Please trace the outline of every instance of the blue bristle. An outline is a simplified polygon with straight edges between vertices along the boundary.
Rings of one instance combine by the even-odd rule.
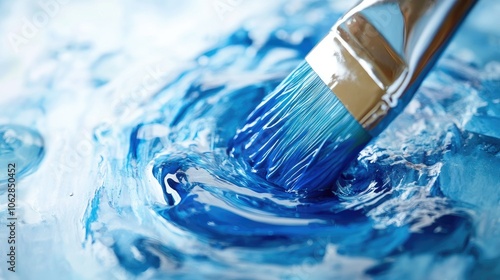
[[[358,153],[370,139],[371,137],[353,117],[339,100],[311,68],[307,62],[303,62],[250,114],[245,125],[238,132],[229,144],[229,153],[234,157],[244,160],[252,167],[252,171],[265,178],[270,182],[290,192],[310,192],[330,189],[342,170]]]

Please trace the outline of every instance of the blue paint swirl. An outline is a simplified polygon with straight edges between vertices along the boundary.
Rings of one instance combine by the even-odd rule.
[[[320,280],[336,273],[331,265],[340,260],[352,261],[356,272],[346,273],[344,266],[337,274],[385,279],[413,272],[415,267],[430,271],[453,260],[464,266],[461,275],[478,273],[472,261],[481,259],[480,249],[472,240],[476,237],[472,207],[445,195],[444,172],[466,143],[476,142],[474,134],[456,125],[465,115],[451,112],[482,88],[460,82],[459,74],[448,71],[459,69],[464,81],[471,81],[480,69],[464,63],[448,54],[431,76],[408,110],[387,131],[360,153],[358,157],[336,181],[322,169],[316,180],[299,180],[291,184],[283,173],[296,171],[294,166],[270,167],[271,161],[250,164],[240,158],[266,152],[266,141],[243,147],[245,142],[262,132],[247,127],[233,139],[238,127],[247,122],[268,122],[263,117],[268,108],[257,107],[262,99],[286,97],[280,81],[300,63],[305,54],[324,32],[301,32],[301,40],[290,43],[291,34],[286,31],[296,25],[285,25],[270,33],[258,46],[249,29],[239,29],[217,46],[204,52],[196,60],[204,63],[179,72],[145,107],[145,114],[137,119],[134,126],[123,127],[114,135],[128,135],[130,147],[125,160],[103,162],[108,170],[123,170],[126,179],[118,186],[111,175],[101,187],[119,218],[126,212],[135,211],[140,225],[153,224],[154,234],[137,234],[133,228],[99,232],[114,239],[113,249],[123,269],[136,276],[152,270],[155,276],[185,277],[247,274],[259,269],[255,277],[287,278],[311,276]],[[317,191],[297,194],[284,191],[279,186],[303,186],[308,184],[319,184],[308,188]],[[453,93],[449,98],[436,93],[442,90],[444,79]],[[359,141],[369,141],[368,137],[360,127]],[[91,220],[107,223],[103,213]],[[89,230],[92,242],[99,242],[94,230]],[[277,170],[275,174],[258,174],[268,169]],[[288,56],[276,60],[277,51]],[[225,154],[228,147],[230,151],[236,158]],[[287,150],[274,157],[287,156]],[[128,193],[128,198],[123,201],[122,192]],[[105,136],[97,142],[112,140]],[[318,24],[317,30],[328,30]],[[254,107],[258,109],[247,119]],[[336,103],[333,99],[321,103]],[[92,204],[92,209],[103,207]]]
[[[248,172],[253,172],[289,192],[299,192],[310,196],[317,192],[324,192],[333,188],[333,182],[339,175],[345,165],[352,161],[371,138],[369,134],[363,128],[352,116],[338,99],[311,68],[307,62],[303,62],[251,113],[246,123],[229,144],[229,153],[234,157],[247,161],[252,168]]]
[[[487,26],[497,17],[492,0],[480,3],[405,111],[386,131],[368,144],[325,191],[320,187],[317,195],[290,193],[252,172],[249,163],[227,155],[229,144],[252,112],[302,60],[348,6],[344,1],[304,1],[261,2],[254,8],[251,17],[235,27],[219,40],[204,45],[200,54],[184,62],[169,56],[148,70],[116,75],[121,70],[135,70],[134,58],[142,60],[146,52],[133,50],[150,43],[135,39],[157,24],[141,26],[145,15],[153,21],[158,13],[159,23],[175,14],[174,5],[156,1],[136,3],[125,0],[124,17],[112,17],[118,10],[101,6],[107,22],[91,30],[92,22],[83,20],[93,35],[88,37],[56,36],[57,18],[47,28],[47,44],[27,70],[23,97],[12,100],[0,110],[2,129],[2,151],[19,151],[15,156],[31,155],[18,189],[23,225],[19,238],[20,278],[56,279],[63,275],[70,279],[213,279],[427,279],[437,275],[441,279],[497,279],[500,255],[499,214],[500,189],[495,172],[500,168],[498,131],[500,79],[500,54],[494,40],[500,37],[498,29]],[[100,0],[66,5],[61,14],[74,8],[73,17],[93,10]],[[116,44],[103,44],[98,30],[111,28]],[[160,54],[175,52],[166,46]],[[0,209],[0,218],[5,221],[6,211]],[[72,17],[64,17],[63,28]],[[11,63],[0,55],[2,63]]]

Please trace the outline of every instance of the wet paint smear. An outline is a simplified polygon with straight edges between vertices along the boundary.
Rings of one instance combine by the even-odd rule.
[[[80,37],[55,29],[57,18],[46,36],[51,36],[23,80],[24,98],[4,100],[0,114],[0,153],[23,166],[18,189],[20,217],[24,219],[19,239],[20,276],[56,277],[62,273],[70,278],[112,279],[116,278],[159,279],[361,279],[492,279],[499,277],[500,245],[500,187],[497,174],[500,167],[500,140],[498,132],[500,113],[500,53],[495,45],[500,33],[486,23],[496,21],[497,3],[484,1],[475,9],[404,113],[382,134],[370,142],[336,180],[329,178],[315,195],[288,192],[253,172],[247,161],[227,154],[229,143],[254,109],[296,67],[342,13],[350,6],[340,1],[297,1],[255,5],[242,2],[240,8],[252,14],[216,38],[208,40],[187,59],[154,57],[150,68],[131,63],[147,56],[141,36],[155,24],[138,27],[144,15],[157,24],[169,19],[151,16],[168,10],[189,14],[194,12],[184,4],[153,3],[124,3],[120,16],[107,18],[108,24],[82,30]],[[121,30],[108,44],[94,38],[98,29]],[[64,8],[83,14],[89,4],[76,2]],[[6,210],[1,210],[0,219],[6,219]],[[186,53],[195,43],[184,46]],[[12,62],[2,57],[5,66]]]
[[[39,133],[27,127],[16,125],[0,125],[0,162],[1,166],[7,166],[11,163],[15,163],[15,166],[17,177],[23,177],[35,171],[44,154],[43,139]],[[6,184],[9,177],[7,171],[0,176],[0,184]]]
[[[228,152],[232,157],[245,161],[250,165],[249,172],[255,173],[272,183],[278,188],[304,196],[323,196],[323,192],[330,192],[332,188],[332,182],[337,179],[345,166],[355,158],[371,137],[355,119],[312,69],[307,62],[302,62],[278,87],[265,98],[249,116],[245,125],[239,130],[229,144]]]

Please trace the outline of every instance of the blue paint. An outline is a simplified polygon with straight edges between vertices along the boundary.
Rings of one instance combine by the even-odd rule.
[[[334,182],[346,164],[356,157],[358,153],[371,138],[368,133],[359,124],[307,63],[303,62],[261,103],[249,117],[246,124],[236,135],[229,145],[229,151],[232,156],[247,161],[251,167],[249,171],[257,174],[273,184],[290,192],[310,193],[320,191],[325,191],[334,188]]]
[[[462,116],[443,113],[463,102],[468,90],[439,103],[434,92],[417,95],[415,103],[419,106],[414,112],[404,114],[387,132],[361,152],[357,160],[347,167],[338,180],[328,171],[341,172],[341,166],[321,164],[309,176],[314,179],[288,183],[286,176],[260,175],[274,162],[267,158],[265,142],[273,137],[275,130],[264,136],[262,142],[244,148],[245,143],[256,134],[260,137],[262,124],[270,121],[262,117],[266,112],[283,108],[265,108],[269,104],[279,104],[279,98],[289,98],[286,88],[273,77],[238,84],[230,79],[213,84],[194,68],[187,72],[179,74],[179,79],[161,94],[185,92],[179,102],[166,104],[159,117],[131,128],[131,147],[126,165],[133,162],[141,169],[152,162],[151,171],[163,193],[163,201],[154,203],[151,207],[160,218],[216,253],[231,255],[233,264],[276,265],[276,277],[286,277],[285,269],[295,269],[293,275],[302,275],[296,268],[306,263],[312,266],[328,266],[326,249],[333,245],[341,258],[365,258],[378,260],[361,273],[374,278],[396,275],[401,267],[398,261],[407,258],[420,262],[419,256],[430,255],[441,258],[458,254],[466,267],[465,271],[475,271],[468,259],[477,258],[477,245],[470,242],[475,233],[468,206],[448,198],[443,193],[439,179],[444,156],[452,153],[468,136],[454,124]],[[189,267],[195,264],[210,264],[203,272],[210,276],[216,267],[226,267],[228,260],[214,257],[201,258],[186,251],[178,267]],[[210,59],[233,47],[246,48],[253,46],[246,36],[234,35],[223,45],[202,55]],[[441,65],[430,78],[430,84],[444,78],[458,82],[460,78],[448,74],[446,65]],[[154,133],[154,125],[166,125],[170,132],[167,138],[160,136],[145,140],[137,135]],[[360,133],[356,139],[368,141],[368,136],[347,113],[338,112],[352,128]],[[128,265],[133,255],[120,251],[121,266],[135,274],[137,270],[136,264]],[[336,108],[334,95],[324,95],[328,98],[317,103],[331,105],[314,109]],[[265,58],[257,56],[249,60],[248,67],[242,74],[253,71],[259,60]],[[234,64],[223,64],[228,70],[206,68],[202,71],[229,73]],[[301,166],[276,166],[274,170],[286,172]],[[303,94],[297,103],[305,104],[315,99]],[[309,72],[306,65],[302,64],[295,70],[298,75]],[[263,161],[257,164],[245,161],[253,154]],[[238,126],[246,122],[253,124],[241,130],[233,140]],[[166,248],[183,251],[182,246],[171,244]],[[260,106],[248,119],[245,118],[253,106]],[[301,46],[290,45],[290,49],[298,48],[297,57],[301,56]],[[352,158],[358,151],[339,155]],[[456,84],[459,92],[465,85]],[[408,125],[421,122],[422,127]],[[263,45],[269,48],[274,45],[269,42]],[[300,192],[305,185],[309,192]],[[277,38],[270,36],[269,40],[275,42]],[[290,121],[289,126],[300,124]],[[281,48],[285,43],[275,43]],[[258,105],[265,94],[267,98]],[[226,156],[227,148],[232,156]],[[177,273],[173,270],[161,273]]]
[[[34,172],[38,167],[44,155],[44,144],[43,139],[39,132],[28,127],[17,125],[0,125],[0,166],[3,166],[6,171],[9,164],[15,164],[15,178],[20,179]],[[8,172],[2,172],[0,176],[0,186],[6,186],[9,178]]]
[[[226,278],[285,279],[426,279],[437,274],[444,279],[498,279],[500,188],[495,173],[500,167],[496,120],[499,116],[500,71],[494,67],[500,57],[491,38],[499,35],[471,20],[497,17],[487,4],[478,7],[408,107],[385,132],[368,144],[341,173],[338,179],[326,171],[338,167],[321,165],[304,178],[288,184],[288,177],[259,175],[272,164],[255,145],[250,148],[265,161],[253,166],[247,160],[250,150],[242,149],[244,142],[256,132],[250,126],[235,137],[238,129],[244,126],[253,111],[264,99],[285,98],[282,80],[300,65],[309,50],[326,32],[342,11],[334,8],[336,1],[298,1],[296,9],[266,9],[265,16],[280,19],[272,25],[264,20],[238,27],[192,60],[173,69],[151,94],[129,100],[130,111],[114,111],[113,104],[122,97],[111,72],[122,68],[123,50],[95,50],[95,42],[70,42],[61,45],[74,47],[41,51],[45,55],[36,64],[48,65],[43,75],[34,75],[25,82],[38,90],[39,96],[11,102],[0,111],[1,123],[25,123],[15,127],[20,152],[30,151],[29,167],[19,181],[19,198],[24,224],[19,236],[21,258],[19,277],[55,279],[60,275],[77,275],[81,278],[198,279]],[[276,166],[276,171],[287,172],[301,166]],[[331,95],[325,102],[334,105],[336,101]],[[312,103],[305,94],[299,102]],[[6,220],[6,211],[0,209],[0,218]],[[82,149],[87,143],[92,147],[87,153]],[[62,60],[51,65],[58,56],[70,61]],[[4,139],[1,152],[7,151]],[[75,76],[64,76],[76,70]],[[89,78],[83,82],[75,77]]]

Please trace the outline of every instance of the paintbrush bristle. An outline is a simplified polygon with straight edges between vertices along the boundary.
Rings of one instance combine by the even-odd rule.
[[[250,114],[245,125],[238,132],[229,144],[228,153],[234,157],[245,160],[251,167],[253,171],[270,182],[290,192],[304,192],[323,191],[332,187],[333,183],[347,163],[352,160],[370,139],[369,135],[352,116],[328,87],[311,68],[307,62],[303,62]]]

